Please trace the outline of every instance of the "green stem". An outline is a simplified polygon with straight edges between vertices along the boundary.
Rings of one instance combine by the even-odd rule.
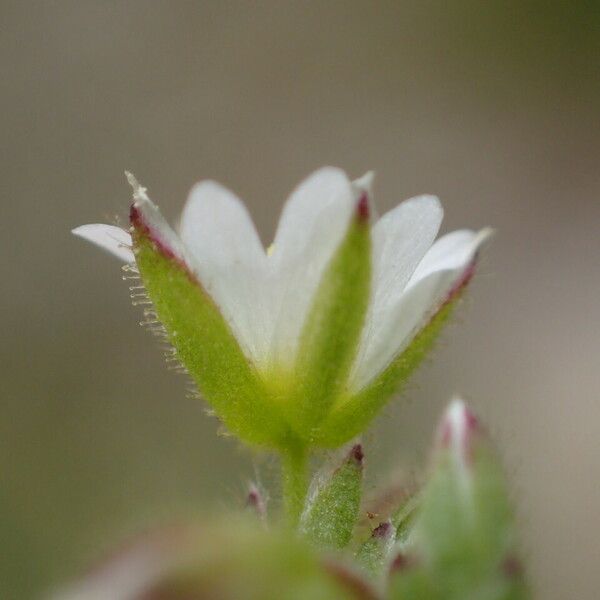
[[[308,486],[308,453],[305,446],[301,445],[297,445],[289,448],[281,454],[282,474],[282,482],[284,505],[286,516],[289,524],[293,527],[297,525],[303,508]]]

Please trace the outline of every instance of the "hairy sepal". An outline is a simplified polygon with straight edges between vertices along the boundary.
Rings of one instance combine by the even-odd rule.
[[[443,305],[422,329],[417,334],[407,348],[398,355],[382,373],[363,389],[354,395],[341,396],[334,405],[328,417],[320,427],[315,436],[315,443],[324,447],[336,447],[346,442],[365,430],[389,399],[400,390],[430,351],[444,326],[449,320],[459,298],[458,294]]]
[[[277,409],[270,400],[262,381],[252,364],[248,361],[214,301],[182,261],[161,244],[153,239],[151,232],[140,224],[134,225],[132,235],[134,253],[143,283],[179,359],[193,379],[201,393],[230,431],[249,443],[262,446],[279,447],[288,443],[290,434],[284,420],[278,417]]]
[[[311,543],[320,548],[338,550],[345,548],[351,540],[358,516],[361,498],[363,467],[363,457],[361,445],[354,445],[332,471],[331,465],[326,465],[324,469],[315,476],[300,523],[300,531]]]
[[[333,403],[345,385],[357,349],[369,299],[371,274],[371,242],[368,209],[368,199],[365,193],[357,203],[357,207],[344,238],[331,260],[323,275],[301,334],[295,370],[296,388],[294,394],[294,401],[290,403],[293,418],[299,431],[310,443],[315,426],[326,417]]]

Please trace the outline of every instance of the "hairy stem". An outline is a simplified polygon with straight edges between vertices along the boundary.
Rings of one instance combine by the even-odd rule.
[[[282,472],[282,483],[284,506],[287,519],[290,526],[295,527],[298,523],[303,507],[308,487],[308,453],[306,447],[302,445],[296,445],[287,449],[281,456]]]

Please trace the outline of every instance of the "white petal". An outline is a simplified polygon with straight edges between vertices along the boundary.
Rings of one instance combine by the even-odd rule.
[[[290,361],[294,358],[300,333],[318,285],[324,270],[347,230],[349,220],[353,212],[355,203],[355,193],[345,173],[338,169],[329,167],[318,170],[302,182],[290,196],[283,210],[269,260],[276,282],[272,289],[273,307],[281,307],[276,316],[275,330],[271,352],[279,360]]]
[[[204,181],[193,187],[182,214],[180,228],[180,234],[193,270],[220,308],[249,357],[260,362],[266,354],[272,332],[270,313],[267,306],[266,279],[266,255],[248,212],[242,202],[230,191],[213,181]]]
[[[320,246],[335,247],[335,241],[327,240],[327,236],[339,240],[345,231],[347,223],[353,207],[353,200],[350,181],[342,170],[330,167],[325,167],[308,176],[291,194],[283,209],[274,241],[271,259],[276,264],[284,263],[288,264],[304,260],[307,251],[313,254],[319,253],[314,247],[315,242]]]
[[[157,206],[147,197],[146,190],[128,173],[128,178],[134,189],[134,207],[143,225],[148,228],[150,236],[156,243],[183,263],[197,278],[218,306],[248,358],[258,361],[265,355],[271,336],[269,313],[263,301],[266,266],[266,258],[255,230],[243,204],[230,192],[218,184],[210,181],[199,183],[191,191],[180,221],[180,236],[164,220]]]
[[[460,268],[472,259],[474,250],[478,249],[493,233],[491,229],[486,228],[476,233],[470,230],[457,230],[443,236],[435,242],[416,269],[407,286],[408,289],[429,274],[435,271]]]
[[[399,297],[413,273],[434,241],[439,229],[443,216],[443,210],[439,200],[434,196],[424,195],[405,201],[384,215],[373,227],[373,257],[374,279],[373,302],[374,316],[385,310],[390,303],[394,303]]]
[[[209,259],[223,266],[243,260],[249,264],[264,262],[264,251],[250,216],[243,203],[229,190],[214,181],[204,181],[195,185],[191,191],[181,216],[180,232],[182,240],[195,259],[199,262]]]
[[[73,234],[86,240],[98,246],[117,257],[117,258],[126,263],[134,262],[135,258],[131,249],[132,243],[131,237],[129,233],[119,227],[103,224],[86,224],[78,227],[72,230]]]
[[[357,357],[357,365],[371,365],[379,358],[375,354],[379,340],[389,336],[390,314],[399,301],[408,281],[436,237],[443,215],[443,210],[437,197],[424,195],[406,201],[384,215],[373,227],[373,289]]]
[[[431,248],[418,267],[403,293],[377,324],[379,335],[368,339],[369,345],[360,353],[352,375],[351,387],[356,390],[360,389],[385,368],[401,352],[407,347],[417,333],[437,311],[464,277],[482,244],[490,236],[490,230],[483,230],[478,233],[470,231],[457,231],[440,238]]]

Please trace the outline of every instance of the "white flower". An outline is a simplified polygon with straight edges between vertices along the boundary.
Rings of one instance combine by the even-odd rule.
[[[324,168],[314,173],[299,185],[285,204],[273,244],[265,251],[245,206],[232,192],[212,181],[204,181],[194,186],[184,207],[178,234],[167,224],[145,191],[132,176],[127,175],[134,188],[134,207],[155,241],[179,259],[195,275],[216,302],[248,358],[260,369],[275,365],[287,367],[293,364],[303,323],[324,270],[343,237],[361,195],[370,193],[371,174],[352,183],[340,169]],[[487,229],[477,232],[462,230],[452,232],[435,241],[443,216],[443,210],[436,196],[422,195],[403,202],[372,224],[372,265],[373,277],[370,303],[349,383],[350,390],[358,391],[375,378],[399,354],[452,294],[470,275],[478,249],[491,232]],[[72,232],[110,251],[124,262],[134,262],[130,235],[119,227],[97,224],[78,227]]]

